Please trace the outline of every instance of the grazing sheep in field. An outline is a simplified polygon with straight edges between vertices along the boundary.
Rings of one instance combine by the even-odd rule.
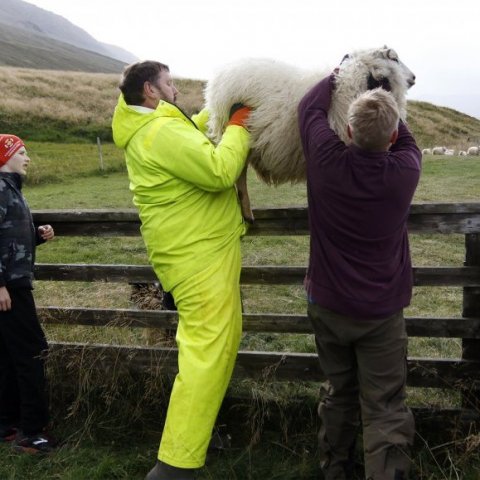
[[[463,150],[460,150],[458,154],[460,156],[466,156],[467,154],[467,152]]]
[[[449,156],[454,156],[455,154],[455,150],[453,149],[446,149],[444,155]]]
[[[422,150],[422,155],[431,155],[432,152],[430,148],[426,148]]]
[[[313,86],[330,73],[330,71],[310,72],[276,61],[265,59],[249,59],[226,67],[207,83],[205,94],[206,106],[210,113],[209,136],[215,142],[219,141],[229,117],[231,104],[242,103],[254,108],[247,123],[251,136],[251,149],[248,160],[262,180],[268,184],[305,181],[306,171],[297,119],[297,108],[301,99]],[[345,143],[350,143],[346,129],[348,108],[352,101],[365,91],[381,86],[389,87],[398,104],[402,119],[406,119],[406,92],[415,82],[415,75],[400,61],[394,49],[384,48],[357,51],[345,56],[335,73],[336,84],[329,113],[329,122],[331,127]],[[246,185],[246,168],[237,182],[244,218],[253,221]]]
[[[438,146],[433,148],[432,149],[432,154],[435,155],[445,155],[445,153],[447,150],[448,149],[444,146]]]
[[[476,146],[471,146],[473,147],[469,147],[467,151],[467,155],[472,155],[472,156],[480,154],[480,147]]]

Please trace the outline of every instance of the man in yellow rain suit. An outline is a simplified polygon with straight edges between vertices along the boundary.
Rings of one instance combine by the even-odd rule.
[[[164,289],[173,293],[179,316],[177,335],[179,372],[174,383],[156,464],[145,480],[193,479],[196,468],[203,467],[214,423],[232,373],[241,335],[241,307],[239,281],[241,265],[240,237],[246,232],[234,184],[244,167],[249,148],[249,134],[244,125],[251,110],[244,106],[234,109],[219,145],[213,145],[204,134],[208,113],[203,111],[191,120],[175,104],[177,93],[167,66],[158,62],[146,61],[131,65],[125,70],[120,87],[121,94],[113,116],[112,127],[115,144],[124,150],[131,188],[141,221],[141,231],[151,263]]]

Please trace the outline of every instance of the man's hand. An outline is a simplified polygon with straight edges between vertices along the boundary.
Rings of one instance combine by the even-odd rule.
[[[349,54],[345,54],[340,63],[333,71],[334,74],[338,74],[340,70],[341,65],[344,61],[349,59],[350,57],[350,55]]]
[[[337,75],[334,70],[334,72],[331,73],[329,77],[330,81],[331,91],[335,90],[336,84],[336,79]]]
[[[7,311],[11,310],[11,299],[8,291],[6,287],[0,287],[0,311]]]
[[[226,125],[237,125],[246,128],[246,123],[250,115],[251,109],[241,103],[237,103],[231,106],[230,113],[230,117],[229,121]]]

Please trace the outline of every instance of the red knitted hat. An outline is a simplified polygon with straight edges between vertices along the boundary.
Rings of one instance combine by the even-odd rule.
[[[0,134],[0,167],[4,165],[20,148],[24,147],[23,141],[18,137],[14,135],[6,134]]]

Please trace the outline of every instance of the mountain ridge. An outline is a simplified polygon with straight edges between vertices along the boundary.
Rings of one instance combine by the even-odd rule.
[[[138,60],[133,54],[120,47],[100,42],[87,32],[63,17],[55,13],[41,8],[22,0],[2,0],[0,4],[0,65],[5,65],[17,67],[94,72],[113,73],[122,71],[125,65]]]

